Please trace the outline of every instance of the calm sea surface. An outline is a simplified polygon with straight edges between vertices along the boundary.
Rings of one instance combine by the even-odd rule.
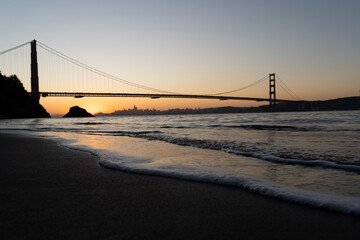
[[[107,167],[133,172],[137,172],[241,187],[265,195],[303,204],[330,209],[342,212],[360,215],[360,111],[340,111],[334,112],[270,113],[189,115],[144,116],[101,117],[89,118],[70,118],[0,120],[0,129],[25,130],[32,134],[58,139],[63,146],[90,152],[100,157],[100,163]]]

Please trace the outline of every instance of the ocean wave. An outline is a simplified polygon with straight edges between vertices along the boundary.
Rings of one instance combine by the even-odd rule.
[[[227,153],[269,161],[277,163],[319,167],[345,170],[346,171],[360,172],[360,159],[353,156],[341,157],[341,159],[334,154],[326,155],[325,153],[317,154],[312,154],[308,152],[299,152],[287,149],[273,149],[265,143],[238,142],[225,140],[219,141],[204,139],[196,139],[184,137],[173,137],[168,135],[164,135],[162,131],[107,131],[87,130],[71,128],[48,128],[43,128],[36,129],[20,128],[5,128],[2,130],[21,130],[35,132],[49,131],[54,132],[72,132],[82,134],[99,135],[120,136],[140,138],[146,139],[150,141],[160,141],[181,146],[195,147],[196,148],[222,151]]]
[[[111,123],[99,122],[78,122],[73,124],[78,125],[100,125],[109,124]]]
[[[324,127],[318,126],[312,126],[300,127],[288,125],[266,125],[262,124],[234,125],[230,125],[212,124],[214,125],[209,125],[209,128],[215,128],[236,129],[254,130],[263,131],[282,131],[303,132],[352,132],[356,132],[360,131],[360,129],[338,127],[334,128],[334,126],[331,126],[331,128]]]
[[[97,154],[100,158],[100,164],[109,168],[136,173],[169,177],[180,179],[209,183],[238,187],[258,193],[262,195],[279,199],[303,205],[331,210],[347,214],[360,215],[360,198],[339,196],[324,194],[306,190],[285,186],[257,178],[238,174],[218,172],[187,167],[179,166],[160,166],[156,167],[142,166],[142,164],[134,163],[134,158],[132,157],[122,155],[115,158],[106,154],[105,155],[101,154]],[[131,164],[123,160],[127,158],[131,159]]]
[[[120,136],[138,137],[147,135],[148,134],[159,134],[163,132],[156,130],[154,131],[88,131],[84,133],[91,133],[95,134],[99,133],[102,135]]]
[[[196,147],[197,148],[223,151],[232,154],[240,155],[278,163],[303,165],[304,166],[317,166],[326,168],[343,169],[341,170],[360,172],[360,165],[346,164],[341,162],[331,155],[325,155],[321,156],[308,153],[300,153],[292,151],[283,150],[274,152],[274,149],[267,150],[263,145],[267,145],[258,143],[253,144],[248,142],[222,141],[217,141],[205,139],[195,139],[184,137],[180,137],[176,138],[159,134],[154,135],[150,133],[156,132],[161,133],[156,131],[130,132],[122,131],[118,131],[117,136],[124,136],[142,138],[149,140],[154,140],[161,141],[182,146]],[[352,159],[353,163],[358,161],[356,159]],[[332,161],[328,161],[325,159],[332,159]],[[117,135],[112,133],[112,135]],[[262,145],[260,148],[259,145]]]
[[[313,207],[326,209],[348,214],[360,215],[360,198],[330,195],[282,185],[254,177],[238,174],[213,171],[183,166],[173,165],[164,165],[160,166],[148,165],[155,160],[151,158],[131,156],[103,149],[95,149],[88,146],[78,145],[72,140],[55,138],[63,145],[72,149],[89,152],[99,157],[99,163],[105,167],[135,173],[162,176],[201,182],[218,184],[226,186],[233,186],[259,193],[259,194],[296,203]]]
[[[210,127],[217,128],[235,128],[233,129],[240,128],[250,130],[264,130],[283,131],[310,131],[310,129],[299,127],[292,126],[288,125],[262,125],[258,124],[244,125],[221,125],[215,124],[217,125],[210,125]]]
[[[309,160],[289,159],[283,158],[268,154],[264,154],[256,152],[243,152],[239,151],[227,150],[228,153],[232,153],[238,155],[247,156],[256,158],[273,162],[279,163],[294,164],[308,166],[318,166],[328,168],[338,169],[350,171],[360,172],[360,166],[356,165],[345,164],[341,164],[333,162],[322,160]]]
[[[240,125],[231,125],[215,124],[211,124],[213,125],[205,126],[207,125],[199,126],[200,125],[194,126],[176,126],[164,125],[159,128],[162,128],[169,129],[196,128],[219,128],[234,129],[238,129],[240,128],[248,130],[262,130],[283,131],[319,131],[323,129],[317,128],[308,128],[298,127],[287,125],[262,125],[258,124]]]
[[[164,128],[168,129],[173,128],[179,129],[188,128],[192,128],[188,126],[174,126],[164,125],[159,128]]]

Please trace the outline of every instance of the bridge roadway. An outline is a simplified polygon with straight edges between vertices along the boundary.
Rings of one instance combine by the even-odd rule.
[[[40,96],[45,97],[73,97],[77,98],[88,97],[141,97],[154,99],[165,98],[180,98],[203,99],[207,99],[230,100],[244,100],[262,102],[260,101],[265,101],[269,102],[270,100],[269,98],[265,98],[243,97],[223,96],[205,95],[200,95],[178,94],[154,94],[132,93],[94,93],[72,92],[39,92]],[[296,102],[293,100],[276,99],[276,102]]]

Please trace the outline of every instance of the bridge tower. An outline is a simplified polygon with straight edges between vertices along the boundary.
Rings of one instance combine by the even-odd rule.
[[[275,73],[271,73],[273,74],[269,74],[269,98],[270,110],[274,110],[276,105],[276,96],[275,79]]]
[[[37,59],[36,40],[33,40],[31,43],[31,95],[36,102],[39,103],[40,98],[39,89],[38,67]]]

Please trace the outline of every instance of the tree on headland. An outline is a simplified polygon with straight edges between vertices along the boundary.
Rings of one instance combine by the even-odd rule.
[[[38,103],[33,99],[25,89],[23,85],[16,75],[12,75],[8,77],[0,73],[0,119],[9,118],[39,118],[50,117],[49,113]]]

